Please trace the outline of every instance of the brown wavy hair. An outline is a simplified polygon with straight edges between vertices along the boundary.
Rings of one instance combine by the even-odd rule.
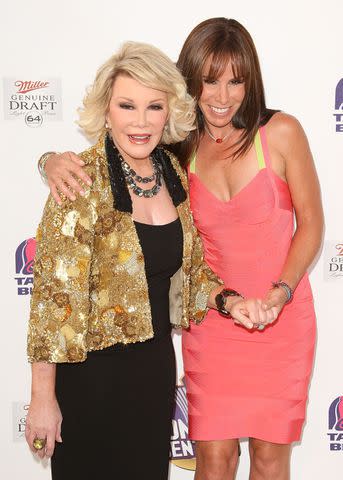
[[[208,77],[212,80],[218,79],[223,73],[228,63],[231,62],[234,75],[238,78],[243,78],[245,83],[245,96],[240,107],[232,119],[232,125],[237,129],[241,129],[241,134],[234,148],[233,158],[237,158],[243,155],[250,147],[261,122],[266,114],[265,96],[259,61],[255,46],[249,33],[237,20],[220,17],[206,20],[195,27],[187,38],[183,46],[176,65],[185,79],[188,89],[188,93],[198,102],[202,93],[202,82],[204,65],[211,55],[212,59]],[[184,141],[173,145],[171,149],[178,157],[181,164],[185,166],[193,152],[197,149],[201,137],[204,131],[204,119],[200,107],[196,106],[196,123],[197,129],[192,131]]]

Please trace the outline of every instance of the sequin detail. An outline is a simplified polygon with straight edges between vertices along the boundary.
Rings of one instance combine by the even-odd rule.
[[[97,144],[81,154],[81,158],[85,161],[87,174],[93,179],[93,187],[85,187],[86,194],[72,202],[65,198],[61,207],[49,196],[37,234],[37,248],[34,270],[34,282],[28,336],[28,361],[67,362],[79,362],[85,360],[88,351],[102,349],[119,342],[124,343],[141,342],[153,337],[153,333],[146,277],[142,252],[130,212],[115,209],[108,170],[103,135]],[[221,283],[204,262],[201,241],[194,226],[188,198],[176,206],[184,232],[183,259],[181,281],[177,283],[175,298],[181,293],[182,300],[180,308],[171,308],[171,321],[173,325],[187,327],[191,318],[200,323],[205,314],[208,294],[214,287]],[[164,155],[169,158],[173,172],[170,178],[179,177],[184,189],[188,190],[186,175],[175,158],[165,150]]]

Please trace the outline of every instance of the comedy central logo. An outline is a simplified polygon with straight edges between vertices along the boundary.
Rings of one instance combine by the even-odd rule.
[[[175,408],[174,417],[172,421],[172,428],[173,428],[170,447],[171,447],[170,456],[170,461],[175,465],[181,468],[195,471],[195,443],[188,438],[188,412],[186,394],[186,389],[184,385],[180,385],[176,387],[175,402]]]
[[[333,114],[335,118],[336,122],[336,132],[343,132],[343,78],[341,79],[340,79],[336,87],[335,96],[335,113]]]
[[[330,444],[329,442],[329,447],[331,451],[343,451],[343,396],[339,396],[332,402],[329,408],[329,417],[328,421],[329,433],[328,433]]]
[[[26,125],[30,127],[40,127],[44,120],[62,120],[61,81],[59,78],[49,78],[41,80],[33,80],[25,78],[6,78],[3,80],[4,104],[4,116],[6,120],[11,120],[20,118],[24,119]]]
[[[35,238],[30,238],[25,240],[17,247],[15,255],[15,270],[16,274],[15,279],[17,286],[17,294],[22,296],[32,294],[33,276],[33,270],[34,260],[36,249],[36,243]]]

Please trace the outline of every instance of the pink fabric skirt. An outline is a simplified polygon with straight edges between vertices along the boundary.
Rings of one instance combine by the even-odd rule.
[[[315,327],[313,307],[307,302],[297,305],[297,315],[294,321],[289,322],[287,330],[290,335],[273,335],[273,329],[284,327],[286,319],[281,317],[277,324],[262,332],[257,331],[249,332],[233,324],[231,320],[221,317],[216,311],[210,311],[203,323],[198,326],[192,324],[189,330],[183,332],[183,354],[189,414],[189,435],[192,440],[220,440],[233,438],[252,437],[271,442],[284,444],[299,440],[305,417],[308,387],[312,370],[315,339]]]

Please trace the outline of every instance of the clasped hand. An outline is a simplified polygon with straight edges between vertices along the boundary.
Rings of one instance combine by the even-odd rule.
[[[264,327],[275,322],[287,299],[284,291],[278,288],[274,288],[269,290],[264,299],[252,298],[244,299],[240,297],[227,297],[226,307],[233,319],[234,323],[241,325],[249,330],[263,325]]]

